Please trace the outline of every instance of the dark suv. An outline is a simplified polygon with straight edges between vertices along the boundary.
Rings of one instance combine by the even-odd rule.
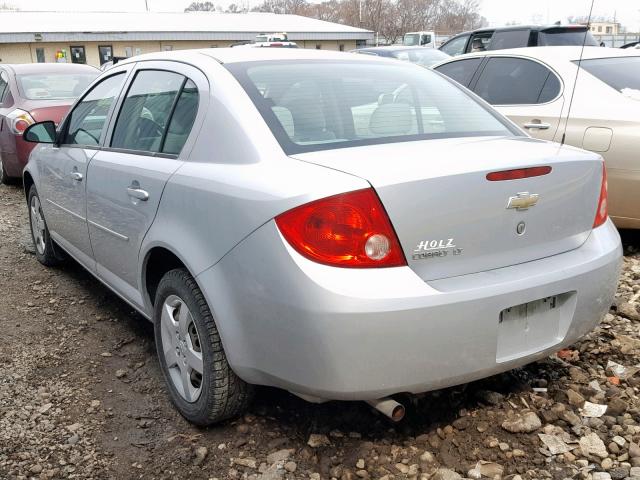
[[[585,25],[574,25],[562,26],[558,25],[546,26],[525,26],[524,25],[496,28],[484,28],[458,34],[450,38],[439,49],[452,56],[473,52],[537,46],[566,46],[577,45],[598,46],[597,42]]]

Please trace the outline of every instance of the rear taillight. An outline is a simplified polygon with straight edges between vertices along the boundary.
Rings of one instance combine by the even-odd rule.
[[[290,210],[276,217],[277,226],[290,245],[299,253],[309,259],[326,265],[357,268],[376,267],[393,267],[406,265],[406,261],[395,232],[381,203],[373,189],[369,188],[320,199]]]
[[[22,135],[27,128],[32,124],[36,122],[28,112],[21,109],[16,109],[6,115],[8,125],[11,132],[16,135]]]
[[[606,168],[603,162],[602,173],[602,179],[599,199],[598,202],[598,206],[593,226],[595,228],[603,224],[607,220],[608,216],[608,206],[607,177]]]

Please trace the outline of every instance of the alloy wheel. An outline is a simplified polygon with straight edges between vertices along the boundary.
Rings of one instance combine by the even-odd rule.
[[[30,209],[31,229],[34,243],[37,250],[40,255],[44,254],[46,245],[45,242],[45,235],[46,225],[42,214],[41,205],[38,196],[33,196],[31,200]]]
[[[175,388],[182,398],[188,402],[192,403],[197,401],[202,391],[203,361],[200,338],[193,317],[186,304],[181,298],[175,295],[169,295],[162,306],[161,328],[162,347],[167,370],[170,378]]]

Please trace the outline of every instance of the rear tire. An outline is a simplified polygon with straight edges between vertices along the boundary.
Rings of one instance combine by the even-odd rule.
[[[40,263],[48,267],[59,265],[65,259],[64,254],[57,251],[54,243],[51,237],[43,214],[39,197],[35,186],[31,186],[28,196],[28,207],[32,241],[35,248],[35,256]]]
[[[188,421],[201,426],[209,425],[238,416],[247,409],[253,394],[253,387],[242,380],[231,370],[224,351],[218,330],[204,296],[195,281],[185,269],[174,269],[165,274],[159,283],[155,299],[154,314],[154,332],[159,361],[171,400],[178,410]]]

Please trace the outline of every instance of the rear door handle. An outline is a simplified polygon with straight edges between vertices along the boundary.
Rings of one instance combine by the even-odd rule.
[[[527,123],[522,126],[526,129],[533,129],[546,130],[550,128],[550,124],[546,123],[538,123],[530,122],[532,123]]]
[[[142,201],[147,201],[149,198],[149,193],[143,189],[137,188],[128,187],[127,192],[130,197],[135,198]]]
[[[79,172],[75,171],[70,173],[70,176],[73,180],[78,181],[82,181],[83,179],[83,174]]]

